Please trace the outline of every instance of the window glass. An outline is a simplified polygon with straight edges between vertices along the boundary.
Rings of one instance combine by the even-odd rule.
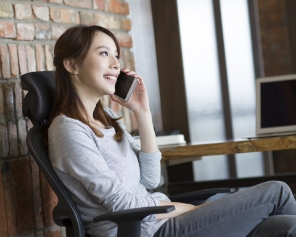
[[[191,142],[202,142],[220,140],[225,139],[225,135],[219,73],[219,67],[218,62],[216,41],[212,1],[206,0],[177,0],[178,8],[180,31],[183,60],[187,101],[189,123]],[[195,181],[228,178],[228,173],[227,156],[221,156],[205,157],[200,161],[194,161],[194,171]]]
[[[221,0],[221,10],[225,49],[228,80],[230,97],[231,111],[234,138],[244,138],[255,135],[255,82],[251,38],[247,0]],[[248,153],[246,154],[240,154],[236,155],[236,165],[238,177],[244,177],[264,175],[264,170],[262,153]]]
[[[182,50],[186,89],[190,134],[192,142],[205,142],[225,139],[225,133],[223,117],[223,111],[216,39],[213,8],[212,1],[206,0],[178,0],[178,9]],[[244,138],[255,135],[255,82],[252,52],[251,37],[249,21],[247,0],[221,0],[221,9],[228,79],[232,122],[234,138]],[[214,157],[205,157],[200,161],[194,162],[194,168],[195,180],[206,180],[224,178],[228,178],[228,169],[226,156],[216,156]],[[236,166],[238,177],[244,177],[264,175],[263,158],[261,153],[236,154]]]

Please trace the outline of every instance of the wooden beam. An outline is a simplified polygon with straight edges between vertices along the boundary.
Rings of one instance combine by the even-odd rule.
[[[186,142],[190,142],[188,122],[187,108],[185,84],[181,46],[177,5],[176,0],[165,0],[167,1],[152,0],[151,4],[153,16],[154,31],[155,35],[155,40],[158,70],[162,113],[163,125],[164,130],[170,130],[179,129],[182,134],[184,134]]]
[[[159,77],[159,84],[161,103],[163,130],[168,131],[178,129],[184,136],[186,141],[190,143],[190,134],[189,129],[187,107],[185,83],[183,67],[183,63],[181,45],[178,15],[177,4],[176,0],[167,0],[163,1],[157,0],[151,0],[151,5],[153,20],[155,40],[157,61]],[[181,181],[188,180],[193,180],[193,171],[192,162],[188,162],[183,164],[167,167],[168,179]],[[176,172],[176,170],[186,170],[186,175]]]
[[[287,13],[288,29],[290,38],[290,42],[292,62],[292,72],[295,73],[296,73],[296,29],[295,25],[296,21],[296,1],[294,0],[286,0],[286,9]]]

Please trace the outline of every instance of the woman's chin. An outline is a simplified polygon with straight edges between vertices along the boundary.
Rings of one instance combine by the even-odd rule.
[[[111,91],[109,91],[104,95],[110,95],[108,96],[113,95],[114,95],[115,90]]]
[[[115,93],[115,87],[114,89],[110,91],[109,95],[110,95]]]

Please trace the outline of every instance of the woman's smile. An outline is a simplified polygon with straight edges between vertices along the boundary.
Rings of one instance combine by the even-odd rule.
[[[110,82],[115,84],[117,80],[118,75],[106,74],[102,76]]]

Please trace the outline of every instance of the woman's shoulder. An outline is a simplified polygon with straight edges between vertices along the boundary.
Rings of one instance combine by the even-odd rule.
[[[121,117],[110,108],[108,107],[104,107],[105,112],[110,116],[110,117],[116,119]],[[121,119],[119,120],[117,120],[117,122],[122,129],[125,130],[126,130],[126,128],[125,124],[122,123]]]
[[[61,115],[56,116],[53,120],[49,128],[49,130],[55,130],[59,131],[64,132],[67,130],[71,130],[76,129],[88,131],[91,130],[87,125],[76,119],[71,118],[65,115],[61,114]]]
[[[80,120],[74,119],[63,114],[61,114],[57,116],[53,119],[52,124],[52,125],[56,125],[63,124],[63,125],[68,124],[78,124],[82,122],[78,121]]]
[[[117,114],[109,107],[104,107],[105,112],[111,117],[114,118],[118,118],[119,117],[118,114]]]

